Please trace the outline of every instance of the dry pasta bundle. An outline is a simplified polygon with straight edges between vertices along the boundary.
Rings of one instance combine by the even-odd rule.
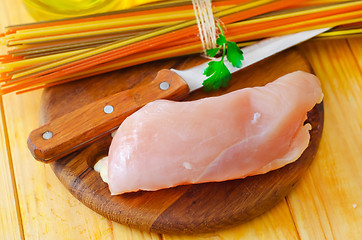
[[[15,92],[20,93],[51,86],[155,60],[203,52],[203,47],[192,1],[164,1],[115,12],[80,17],[68,19],[34,23],[7,27],[4,33],[0,36],[3,44],[7,46],[7,54],[0,56],[0,94]],[[213,18],[222,25],[229,41],[237,42],[240,47],[257,40],[273,36],[326,27],[333,27],[330,31],[322,34],[317,37],[342,36],[360,34],[362,29],[362,1],[304,0],[291,1],[287,0],[217,0],[212,2]]]

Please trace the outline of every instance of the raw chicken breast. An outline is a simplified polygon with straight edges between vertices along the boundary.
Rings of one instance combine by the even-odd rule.
[[[299,71],[284,76],[263,87],[248,88],[232,92],[221,96],[186,102],[179,102],[164,100],[158,100],[150,103],[127,118],[118,129],[111,144],[108,162],[108,182],[110,190],[113,195],[138,190],[156,190],[185,184],[227,180],[247,177],[251,175],[262,174],[281,167],[296,160],[308,146],[310,124],[304,125],[307,112],[313,108],[315,104],[321,102],[323,96],[319,80],[312,74]]]

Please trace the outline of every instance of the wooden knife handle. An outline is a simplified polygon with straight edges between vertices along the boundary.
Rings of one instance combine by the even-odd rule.
[[[51,162],[67,155],[89,144],[103,136],[109,133],[120,125],[125,118],[149,102],[159,99],[176,99],[186,96],[189,91],[188,86],[184,80],[174,72],[166,69],[158,72],[156,78],[145,86],[136,87],[102,99],[82,107],[74,111],[64,115],[50,122],[31,132],[28,139],[28,147],[35,159],[44,162]]]

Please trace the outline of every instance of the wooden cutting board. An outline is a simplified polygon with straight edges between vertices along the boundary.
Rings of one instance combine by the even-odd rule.
[[[297,161],[277,170],[272,171],[266,174],[249,177],[243,179],[214,183],[187,185],[151,192],[142,191],[115,196],[111,196],[107,184],[102,181],[98,173],[93,170],[94,163],[101,157],[106,156],[112,137],[107,136],[85,148],[51,164],[52,168],[59,179],[74,196],[87,206],[102,215],[111,220],[144,230],[165,233],[197,233],[215,231],[247,221],[265,212],[274,206],[287,195],[312,162],[318,147],[323,127],[323,104],[318,104],[308,115],[308,120],[312,125],[310,145]],[[42,95],[41,120],[45,123],[62,115],[101,98],[146,82],[154,78],[159,70],[165,68],[186,69],[201,63],[206,60],[196,56],[191,56],[165,60],[141,65],[46,89]],[[212,96],[219,95],[245,87],[262,86],[285,74],[298,70],[311,72],[312,70],[306,59],[294,48],[271,57],[259,63],[235,73],[229,87],[223,90],[212,92],[197,91],[190,94],[186,100],[192,100]]]

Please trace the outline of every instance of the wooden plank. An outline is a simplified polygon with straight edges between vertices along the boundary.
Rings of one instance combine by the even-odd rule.
[[[22,227],[21,218],[19,210],[17,206],[17,195],[15,187],[15,179],[13,175],[12,162],[11,156],[8,152],[7,133],[3,104],[3,99],[0,95],[0,108],[1,112],[0,125],[0,193],[0,239],[22,239],[23,235]],[[9,23],[9,19],[13,17],[8,13],[8,5],[5,1],[0,1],[0,32]],[[0,54],[5,53],[5,48],[0,45]]]
[[[13,180],[11,174],[12,171],[11,166],[11,160],[7,153],[8,153],[5,130],[6,132],[6,124],[3,120],[3,106],[1,95],[0,97],[0,106],[1,110],[0,127],[1,125],[0,132],[0,193],[0,239],[21,239],[22,231],[21,225],[19,225],[19,218],[16,203],[16,194],[14,191],[14,187]]]
[[[118,239],[131,240],[160,240],[162,239],[160,234],[155,233],[151,233],[143,231],[140,231],[136,229],[130,228],[127,226],[114,222],[110,222],[112,227],[113,233],[113,239],[118,240]],[[99,238],[102,239],[104,238]]]
[[[315,41],[304,44],[300,47],[306,54],[314,69],[316,74],[321,80],[325,96],[324,100],[325,108],[325,125],[320,148],[309,172],[297,187],[287,198],[301,239],[357,239],[358,236],[362,236],[362,210],[361,206],[362,192],[362,164],[361,160],[362,152],[362,100],[361,96],[362,78],[361,70],[345,40],[333,40],[329,41]],[[353,43],[361,47],[362,41]]]
[[[362,71],[362,36],[358,37],[356,37],[350,38],[348,39],[348,43],[350,47],[355,58],[355,59],[359,65],[360,70]]]

